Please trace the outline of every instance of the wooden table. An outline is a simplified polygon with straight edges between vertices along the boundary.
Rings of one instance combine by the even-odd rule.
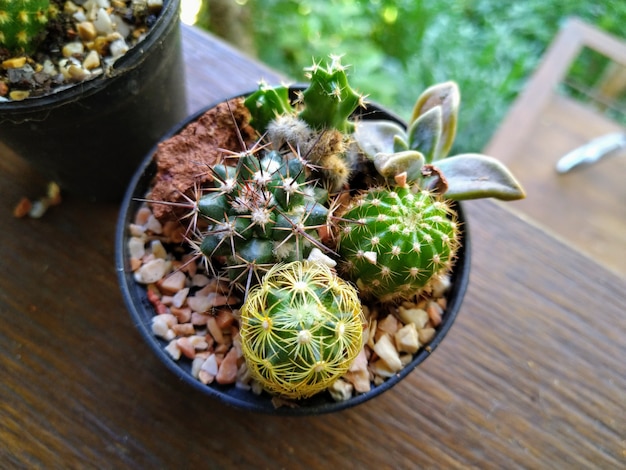
[[[563,238],[574,247],[626,278],[626,161],[626,149],[618,150],[592,166],[573,170],[565,174],[558,174],[554,167],[562,156],[595,138],[611,133],[626,132],[626,128],[609,118],[591,105],[557,91],[565,81],[571,65],[582,51],[589,48],[626,66],[626,42],[611,36],[573,17],[566,22],[542,59],[541,63],[524,88],[484,151],[506,163],[526,188],[528,196],[515,207],[536,220],[555,235]]]
[[[515,204],[502,205],[489,201],[466,203],[473,244],[473,270],[466,300],[455,325],[436,353],[391,391],[348,411],[316,417],[279,417],[241,412],[224,406],[177,381],[151,353],[132,324],[119,293],[113,261],[113,241],[118,208],[114,205],[95,205],[70,197],[39,220],[12,218],[12,208],[22,195],[38,195],[43,183],[24,162],[5,152],[0,162],[0,468],[374,468],[623,468],[626,463],[626,291],[623,280],[510,210]],[[277,75],[197,30],[184,28],[190,110],[252,87],[261,76],[274,81]]]

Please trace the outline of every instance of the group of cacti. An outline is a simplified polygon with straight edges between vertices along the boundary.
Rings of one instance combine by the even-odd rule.
[[[436,274],[451,270],[459,243],[459,228],[448,200],[480,197],[521,198],[525,194],[510,173],[494,159],[473,153],[446,158],[454,140],[460,98],[456,85],[451,82],[431,87],[418,99],[407,130],[389,121],[372,121],[352,117],[357,107],[364,105],[364,99],[347,83],[346,68],[336,56],[327,65],[315,64],[307,70],[310,84],[291,101],[288,86],[270,87],[264,84],[244,101],[260,138],[251,148],[227,157],[236,161],[235,165],[217,164],[210,169],[213,185],[196,199],[193,220],[204,219],[205,228],[192,227],[199,240],[193,244],[214,272],[226,272],[234,288],[244,290],[245,300],[241,310],[242,348],[251,373],[266,389],[286,397],[301,398],[321,390],[343,373],[363,346],[361,301],[392,302],[416,297]],[[363,168],[371,168],[375,174],[365,175]],[[360,178],[360,189],[351,183]]]

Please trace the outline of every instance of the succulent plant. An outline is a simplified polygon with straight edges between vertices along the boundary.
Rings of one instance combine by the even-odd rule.
[[[243,354],[251,374],[267,390],[286,398],[298,399],[308,397],[325,389],[348,370],[353,361],[362,349],[364,321],[360,301],[356,289],[338,277],[330,268],[322,263],[296,262],[276,265],[269,270],[260,284],[251,291],[241,309],[241,324],[240,333]]]
[[[44,32],[48,20],[50,8],[50,0],[0,0],[0,46],[5,47],[12,53],[16,54],[21,52],[28,53],[32,52],[36,47]]]
[[[353,112],[364,100],[347,82],[346,69],[335,56],[327,66],[315,64],[307,70],[311,84],[291,102],[287,86],[271,87],[263,84],[244,101],[260,140],[249,150],[227,156],[225,161],[236,159],[236,165],[220,164],[211,166],[212,187],[202,189],[193,205],[193,229],[200,235],[195,247],[215,273],[224,267],[232,285],[245,293],[240,312],[241,349],[251,375],[268,391],[288,399],[306,398],[329,387],[346,372],[364,347],[362,303],[389,311],[390,303],[414,299],[428,290],[432,280],[450,272],[462,237],[451,200],[484,197],[511,199],[524,198],[524,192],[510,172],[495,159],[474,153],[447,157],[455,138],[460,97],[456,84],[449,82],[431,87],[418,98],[407,130],[392,122],[353,118]],[[337,264],[341,277],[333,269]]]
[[[343,272],[357,284],[363,296],[389,301],[413,297],[421,292],[434,276],[451,268],[458,245],[458,226],[447,199],[468,199],[482,197],[495,197],[508,200],[525,197],[521,187],[507,169],[495,159],[483,155],[467,154],[446,158],[454,140],[460,96],[456,84],[448,82],[427,89],[418,99],[407,131],[390,121],[365,121],[360,123],[354,135],[358,144],[387,182],[385,187],[367,189],[356,197],[339,223],[338,248]]]
[[[314,173],[318,173],[322,184],[331,192],[336,192],[346,185],[355,165],[354,156],[349,150],[350,136],[356,125],[349,119],[358,106],[364,106],[365,99],[349,85],[347,77],[347,66],[342,65],[340,56],[331,56],[331,61],[324,66],[320,63],[315,63],[305,71],[310,84],[299,94],[293,106],[289,99],[289,90],[286,86],[270,87],[264,83],[260,84],[259,89],[244,101],[252,116],[251,125],[261,133],[267,132],[268,140],[277,148],[285,146],[296,149],[311,163]]]

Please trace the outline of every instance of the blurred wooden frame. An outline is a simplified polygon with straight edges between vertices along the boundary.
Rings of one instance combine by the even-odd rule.
[[[558,92],[572,64],[585,47],[604,55],[616,64],[607,69],[593,92],[605,101],[611,100],[626,88],[626,42],[603,32],[575,17],[566,21],[543,57],[539,65],[483,152],[505,162],[522,183],[527,191],[527,199],[512,203],[511,207],[525,213],[559,237],[618,273],[626,276],[626,151],[619,151],[592,166],[561,175],[554,170],[559,157],[596,137],[613,132],[626,132],[623,127],[592,106]]]

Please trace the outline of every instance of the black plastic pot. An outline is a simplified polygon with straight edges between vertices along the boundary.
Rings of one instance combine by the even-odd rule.
[[[462,303],[469,282],[470,264],[470,241],[467,224],[461,204],[454,203],[462,231],[460,239],[461,244],[451,278],[452,284],[447,296],[447,307],[435,336],[427,349],[421,348],[411,361],[397,374],[380,385],[372,387],[371,391],[353,397],[347,401],[335,402],[328,393],[320,393],[308,399],[298,401],[298,407],[285,407],[275,408],[270,395],[266,393],[259,395],[231,386],[224,386],[216,384],[205,385],[191,375],[191,361],[184,360],[174,361],[164,349],[168,343],[153,335],[150,324],[156,312],[147,298],[145,287],[135,281],[131,270],[128,249],[128,228],[141,204],[140,198],[144,198],[150,187],[156,172],[156,165],[152,158],[156,147],[144,160],[134,176],[122,203],[117,226],[115,251],[117,272],[122,294],[133,321],[152,350],[168,368],[182,381],[208,395],[237,408],[280,415],[314,415],[338,411],[349,408],[369,400],[392,388],[434,352],[454,323]],[[401,120],[378,106],[370,105],[366,109],[357,111],[361,119],[387,119],[405,125]],[[205,108],[187,119],[165,136],[163,140],[175,135],[205,112],[214,107],[215,104]]]
[[[111,73],[48,95],[21,101],[0,103],[0,141],[31,163],[49,179],[56,182],[67,192],[98,201],[120,201],[132,175],[144,156],[164,133],[187,115],[179,14],[180,0],[167,0],[158,19],[145,38],[116,62]]]

